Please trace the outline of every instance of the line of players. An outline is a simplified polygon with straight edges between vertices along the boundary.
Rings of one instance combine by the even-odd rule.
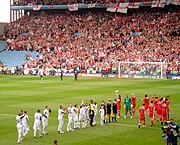
[[[121,101],[122,99],[120,95],[118,90],[115,91],[117,98],[118,99],[114,99],[114,101],[111,105],[111,99],[109,99],[106,105],[104,100],[103,100],[99,110],[98,111],[98,106],[96,102],[92,102],[94,101],[92,99],[89,104],[88,104],[83,101],[82,102],[79,108],[77,104],[73,107],[71,103],[68,108],[65,107],[61,105],[60,106],[58,110],[58,133],[62,134],[64,133],[62,129],[63,127],[64,121],[64,117],[63,119],[64,114],[68,113],[68,118],[67,131],[72,131],[75,129],[79,129],[81,123],[82,128],[86,128],[88,124],[88,122],[90,122],[90,126],[92,126],[96,125],[96,120],[99,112],[100,116],[100,123],[103,127],[104,126],[106,122],[111,122],[111,116],[112,118],[112,122],[116,122],[116,116],[120,117],[121,113]],[[143,105],[139,108],[139,123],[138,128],[139,126],[139,129],[142,122],[144,128],[145,126],[146,121],[146,117],[149,113],[151,127],[154,123],[153,124],[154,117],[162,123],[167,120],[169,119],[169,107],[170,101],[168,96],[165,98],[158,99],[158,97],[154,95],[151,99],[151,103],[149,104],[150,99],[146,94],[145,97],[141,100],[143,101]],[[36,110],[38,111],[34,114],[34,123],[33,127],[34,131],[34,138],[36,138],[37,130],[39,133],[39,137],[43,136],[42,135],[42,134],[46,135],[48,134],[46,130],[48,123],[49,113],[51,113],[51,109],[47,106],[45,106],[45,108],[42,114],[41,114],[40,110]],[[29,130],[28,122],[29,118],[27,114],[27,111],[22,111],[16,116],[18,136],[18,140],[17,143],[21,143],[23,138],[24,137],[25,137]],[[136,96],[132,93],[131,99],[127,94],[124,99],[124,103],[125,113],[124,118],[127,118],[128,115],[131,119],[134,114],[135,114],[136,108]],[[42,123],[42,129],[41,126],[41,121]]]

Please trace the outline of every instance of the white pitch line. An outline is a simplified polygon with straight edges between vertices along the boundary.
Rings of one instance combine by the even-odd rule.
[[[17,115],[11,114],[6,114],[0,113],[0,117],[1,115],[4,116],[15,116]]]
[[[113,125],[124,126],[128,126],[129,128],[129,126],[138,128],[138,125],[125,124],[121,124],[111,123],[109,123]],[[157,127],[151,126],[153,127],[149,126],[145,126],[147,127],[143,127],[146,128],[159,129],[161,128]],[[142,127],[141,125],[141,128],[144,128]]]

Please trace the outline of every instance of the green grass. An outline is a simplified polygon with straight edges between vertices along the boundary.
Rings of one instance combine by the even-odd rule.
[[[155,127],[149,127],[149,118],[147,118],[147,127],[138,129],[137,126],[139,120],[137,111],[133,119],[120,118],[117,123],[112,123],[102,127],[98,124],[97,126],[92,128],[90,127],[72,132],[66,132],[67,118],[67,113],[64,117],[65,121],[63,130],[66,134],[61,135],[57,133],[57,128],[58,124],[57,117],[57,110],[60,104],[62,104],[68,107],[69,103],[76,104],[74,103],[80,104],[81,100],[85,100],[88,103],[91,98],[100,104],[103,99],[107,101],[110,98],[116,98],[114,90],[119,89],[120,93],[123,97],[127,94],[134,92],[137,97],[137,108],[143,103],[139,100],[147,93],[150,97],[155,94],[160,97],[161,96],[170,95],[171,104],[170,105],[171,112],[170,116],[176,120],[176,122],[180,123],[179,113],[180,103],[180,81],[176,80],[131,79],[101,78],[81,78],[77,81],[73,81],[73,77],[65,77],[64,81],[60,81],[60,78],[56,77],[44,77],[44,80],[39,80],[39,76],[20,76],[0,75],[0,145],[16,145],[17,137],[15,115],[21,110],[27,110],[30,118],[29,124],[30,128],[30,131],[24,140],[22,144],[27,145],[52,145],[54,139],[57,139],[61,145],[100,145],[98,144],[108,145],[164,145],[164,141],[161,137],[162,133],[160,123],[155,121]],[[33,116],[37,109],[43,110],[45,105],[47,105],[52,109],[52,113],[50,114],[48,130],[49,135],[34,139],[33,136]],[[122,115],[124,115],[124,111],[122,107]]]

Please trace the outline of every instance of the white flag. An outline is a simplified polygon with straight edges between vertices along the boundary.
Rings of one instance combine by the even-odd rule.
[[[97,3],[91,3],[93,4],[88,4],[88,8],[95,8],[96,4]]]
[[[169,5],[172,1],[173,0],[166,0],[166,5]]]
[[[78,4],[70,4],[72,5],[68,5],[69,11],[78,11]]]
[[[166,0],[156,0],[152,1],[151,7],[153,8],[156,7],[162,7],[163,8],[165,6],[166,2]]]
[[[118,4],[111,3],[111,5],[110,3],[107,9],[107,11],[112,12],[116,12],[117,8],[117,6]]]
[[[35,10],[36,11],[41,9],[42,5],[33,5],[33,10]]]
[[[138,9],[140,4],[140,2],[132,2],[134,3],[129,3],[128,8],[134,9]]]
[[[118,8],[117,11],[118,12],[123,13],[127,13],[129,3],[120,3]]]
[[[175,5],[180,5],[180,0],[172,0],[172,2],[171,3]]]

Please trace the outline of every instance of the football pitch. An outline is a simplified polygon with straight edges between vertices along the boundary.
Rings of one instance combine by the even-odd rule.
[[[74,81],[72,77],[65,77],[61,82],[59,77],[53,77],[45,76],[43,80],[40,80],[38,76],[24,76],[0,75],[0,145],[17,145],[17,134],[15,117],[20,110],[27,110],[30,119],[29,122],[30,131],[22,142],[25,145],[53,145],[53,140],[57,139],[60,145],[164,145],[164,142],[161,136],[162,135],[161,126],[158,121],[154,121],[155,125],[152,127],[149,126],[149,117],[147,117],[147,121],[146,128],[138,128],[139,115],[137,110],[142,103],[141,100],[146,93],[150,97],[155,94],[159,97],[169,95],[170,97],[170,118],[174,118],[176,122],[180,123],[179,108],[180,110],[180,81],[176,80],[134,79],[100,78],[93,78],[79,77],[78,81]],[[97,118],[98,124],[94,127],[89,127],[71,132],[66,132],[67,120],[67,113],[64,117],[64,124],[63,128],[64,134],[58,134],[57,131],[58,124],[57,115],[57,111],[60,104],[64,105],[68,108],[69,104],[76,104],[80,105],[82,99],[83,100],[88,103],[91,99],[97,102],[99,107],[103,99],[107,102],[110,97],[113,101],[116,97],[114,91],[118,89],[123,99],[127,93],[130,96],[133,91],[137,97],[137,107],[135,116],[131,119],[129,118],[125,119],[123,118],[124,114],[123,102],[121,102],[121,117],[117,123],[110,123],[103,126],[99,126],[99,113]],[[49,134],[40,138],[33,138],[33,116],[37,109],[43,110],[46,105],[50,107],[52,111],[49,118],[49,125],[47,129]]]

